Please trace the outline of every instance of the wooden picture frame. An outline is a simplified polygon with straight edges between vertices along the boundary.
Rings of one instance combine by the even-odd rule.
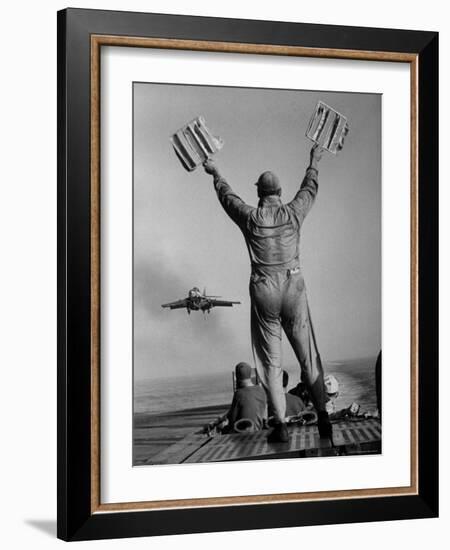
[[[438,514],[438,88],[438,34],[433,32],[365,28],[76,9],[67,9],[58,13],[58,537],[67,540],[78,540],[280,527],[432,517]],[[100,497],[100,288],[100,50],[105,46],[169,49],[320,58],[389,61],[409,64],[411,71],[411,445],[411,483],[409,487],[229,497],[102,504]]]

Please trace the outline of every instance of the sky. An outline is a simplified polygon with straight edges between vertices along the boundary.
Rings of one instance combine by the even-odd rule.
[[[303,178],[312,144],[304,135],[318,100],[322,100],[347,117],[350,129],[342,151],[336,156],[325,152],[319,165],[319,192],[315,203],[302,226],[300,260],[305,279],[311,313],[321,355],[324,362],[377,355],[381,343],[381,95],[374,94],[136,83],[133,88],[134,110],[134,380],[229,371],[240,361],[253,362],[250,337],[250,302],[248,290],[250,262],[242,233],[227,216],[218,201],[210,178],[201,167],[190,173],[183,169],[168,140],[173,133],[196,116],[203,115],[210,130],[225,141],[224,148],[215,155],[216,164],[233,189],[248,203],[256,206],[257,198],[254,183],[263,171],[270,170],[278,174],[282,187],[282,200],[287,202],[293,198]],[[161,304],[183,298],[194,285],[222,298],[243,302],[232,308],[214,308],[210,314],[163,309]],[[283,365],[290,367],[297,362],[285,338],[283,344]]]

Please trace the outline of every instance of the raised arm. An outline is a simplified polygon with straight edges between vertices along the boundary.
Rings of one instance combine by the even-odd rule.
[[[241,227],[244,225],[250,212],[253,208],[245,203],[232,189],[223,177],[221,176],[217,167],[211,160],[207,160],[203,165],[206,173],[212,175],[214,180],[214,186],[219,200],[225,211],[234,222]]]
[[[310,162],[300,187],[293,200],[289,204],[289,205],[300,219],[301,222],[309,211],[313,204],[318,191],[318,163],[322,156],[323,150],[316,143],[311,150],[310,155]]]

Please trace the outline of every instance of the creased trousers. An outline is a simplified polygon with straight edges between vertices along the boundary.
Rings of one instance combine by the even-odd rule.
[[[271,270],[259,268],[253,271],[249,286],[251,301],[251,331],[253,351],[258,373],[277,421],[285,421],[286,402],[282,384],[281,348],[282,329],[283,329],[293,349],[301,368],[301,379],[308,387],[313,404],[318,412],[325,411],[325,393],[323,369],[311,321],[304,281],[300,268],[296,273],[286,269]]]

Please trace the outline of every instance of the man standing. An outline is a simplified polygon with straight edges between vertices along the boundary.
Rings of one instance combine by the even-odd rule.
[[[204,171],[213,176],[215,189],[219,200],[229,217],[240,227],[246,241],[250,257],[252,269],[250,281],[252,343],[259,375],[267,394],[270,407],[274,413],[276,424],[268,439],[275,442],[288,442],[289,436],[285,421],[286,401],[282,383],[281,352],[281,335],[283,329],[295,353],[300,365],[303,379],[307,386],[318,415],[319,436],[332,439],[332,429],[325,406],[326,401],[323,370],[311,321],[304,280],[301,272],[299,256],[300,230],[303,221],[313,204],[318,190],[318,165],[323,151],[315,145],[311,151],[309,165],[302,183],[293,200],[285,205],[281,201],[281,187],[277,176],[269,171],[262,173],[256,183],[259,202],[256,208],[246,204],[230,187],[211,160],[204,162]]]

